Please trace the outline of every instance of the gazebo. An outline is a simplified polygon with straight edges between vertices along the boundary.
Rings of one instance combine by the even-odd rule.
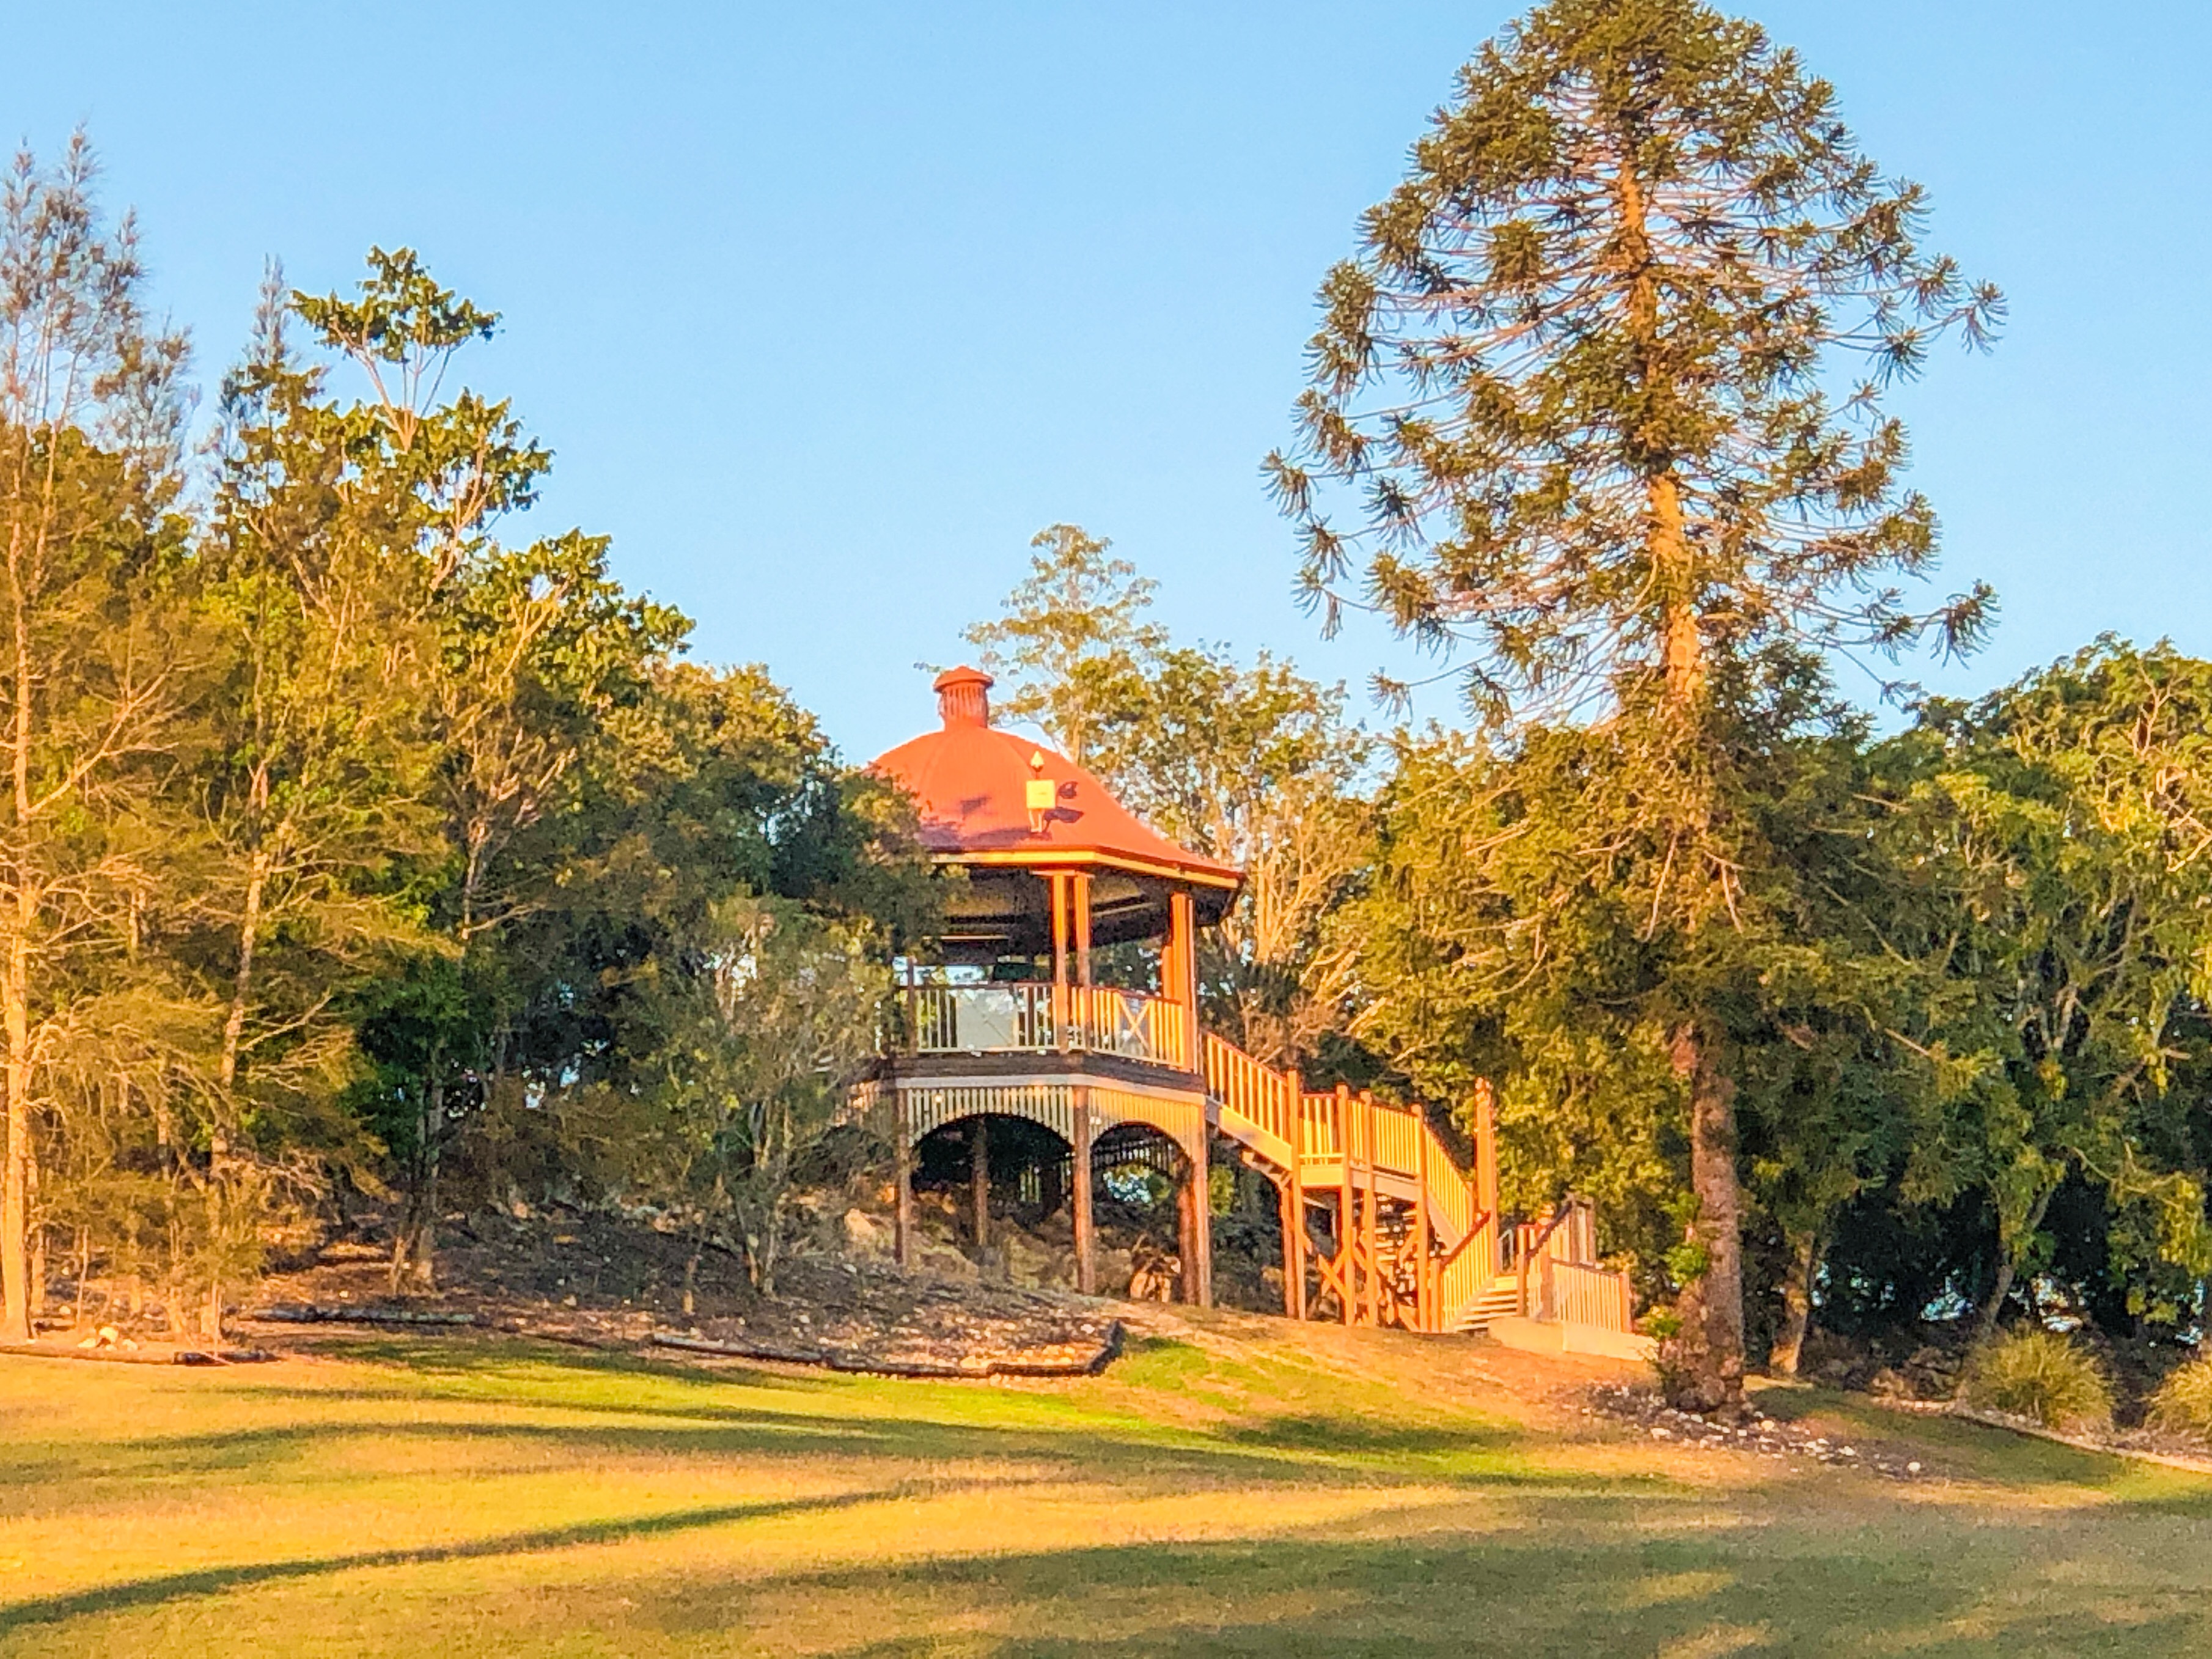
[[[1136,818],[1085,769],[1040,744],[990,724],[990,675],[963,665],[936,678],[941,726],[881,756],[873,769],[901,785],[918,807],[921,843],[938,861],[965,875],[951,893],[937,961],[906,963],[907,1052],[886,1058],[883,1080],[896,1090],[901,1121],[897,1236],[902,1257],[911,1252],[911,1145],[956,1119],[973,1120],[978,1236],[988,1225],[981,1175],[989,1115],[1021,1117],[1051,1128],[1070,1145],[1075,1170],[1088,1170],[1097,1135],[1121,1125],[1148,1127],[1176,1149],[1181,1255],[1186,1300],[1210,1301],[1210,1237],[1204,1218],[1209,1135],[1197,994],[1196,932],[1218,922],[1242,883],[1237,868],[1176,845]],[[1153,945],[1147,984],[1102,985],[1095,970],[1101,950],[1129,944]],[[1072,1193],[1079,1289],[1094,1289],[1091,1182],[1078,1176]]]
[[[903,1019],[853,1102],[856,1111],[888,1114],[896,1154],[896,1255],[913,1261],[915,1150],[933,1133],[966,1123],[977,1242],[988,1233],[988,1123],[1008,1116],[1044,1127],[1067,1146],[1077,1289],[1096,1293],[1093,1187],[1102,1137],[1126,1148],[1133,1135],[1172,1151],[1183,1299],[1212,1302],[1208,1153],[1216,1134],[1275,1185],[1282,1224],[1285,1312],[1303,1319],[1331,1301],[1342,1321],[1443,1332],[1520,1317],[1615,1334],[1630,1329],[1627,1279],[1598,1264],[1589,1208],[1571,1200],[1541,1218],[1508,1223],[1500,1214],[1487,1085],[1474,1098],[1474,1169],[1462,1170],[1422,1112],[1346,1090],[1309,1091],[1297,1073],[1267,1066],[1201,1025],[1197,964],[1199,932],[1219,922],[1243,883],[1237,867],[1175,844],[1133,815],[1085,769],[1030,738],[992,726],[988,673],[963,665],[936,678],[940,726],[879,757],[872,768],[912,798],[924,847],[959,882],[947,895],[945,928],[932,960],[903,963]]]

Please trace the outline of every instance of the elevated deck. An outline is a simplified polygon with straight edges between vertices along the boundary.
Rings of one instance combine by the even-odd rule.
[[[1210,1139],[1218,1133],[1277,1188],[1283,1224],[1285,1313],[1306,1319],[1330,1306],[1342,1322],[1435,1332],[1479,1329],[1495,1318],[1568,1322],[1621,1334],[1633,1330],[1628,1279],[1597,1261],[1593,1212],[1572,1201],[1539,1220],[1506,1224],[1498,1213],[1495,1148],[1486,1087],[1477,1097],[1474,1167],[1463,1170],[1422,1113],[1346,1091],[1308,1091],[1294,1074],[1267,1066],[1217,1035],[1195,1030],[1184,1006],[1168,999],[1114,988],[1024,981],[910,987],[903,1042],[854,1104],[893,1114],[901,1154],[902,1215],[911,1148],[925,1135],[962,1119],[1008,1115],[1042,1124],[1069,1142],[1078,1170],[1088,1169],[1097,1136],[1118,1124],[1145,1124],[1181,1152],[1188,1190],[1182,1249],[1191,1267],[1187,1299],[1210,1301],[1210,1229],[1198,1224]],[[1088,1285],[1089,1183],[1075,1182],[1079,1284]]]

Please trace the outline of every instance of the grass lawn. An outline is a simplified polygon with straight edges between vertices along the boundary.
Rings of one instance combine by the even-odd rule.
[[[1862,1473],[1665,1447],[1543,1403],[1564,1373],[1485,1345],[1291,1327],[1224,1315],[1145,1340],[1102,1380],[962,1386],[735,1370],[708,1373],[476,1339],[342,1343],[282,1364],[212,1371],[0,1358],[0,1654],[2163,1654],[2212,1651],[2212,1480],[2118,1462],[1958,1424],[1910,1422],[1805,1390],[1770,1400],[1833,1419],[1839,1434],[1910,1442],[1938,1477],[1901,1486]]]

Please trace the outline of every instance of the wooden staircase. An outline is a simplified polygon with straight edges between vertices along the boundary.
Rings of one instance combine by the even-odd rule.
[[[1339,1087],[1334,1092],[1306,1091],[1295,1074],[1270,1068],[1211,1032],[1202,1043],[1208,1121],[1276,1185],[1284,1226],[1285,1312],[1296,1319],[1320,1316],[1331,1307],[1341,1322],[1435,1333],[1483,1330],[1505,1316],[1586,1324],[1621,1334],[1633,1330],[1627,1276],[1597,1261],[1593,1212],[1586,1203],[1570,1200],[1542,1220],[1501,1228],[1491,1094],[1479,1085],[1474,1104],[1474,1168],[1462,1171],[1422,1114]]]
[[[1518,1277],[1495,1282],[1459,1313],[1451,1328],[1460,1332],[1480,1333],[1486,1330],[1498,1318],[1520,1316],[1522,1308]]]

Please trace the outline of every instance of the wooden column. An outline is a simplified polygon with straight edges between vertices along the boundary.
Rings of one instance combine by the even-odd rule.
[[[1360,1221],[1367,1249],[1367,1323],[1378,1326],[1382,1321],[1382,1262],[1376,1239],[1376,1097],[1360,1090],[1360,1112],[1367,1149],[1367,1212]]]
[[[974,1243],[979,1252],[988,1246],[988,1224],[989,1174],[987,1119],[980,1115],[972,1122],[970,1152]]]
[[[1211,1217],[1208,1130],[1201,1115],[1194,1155],[1188,1158],[1187,1182],[1190,1195],[1190,1226],[1189,1253],[1185,1259],[1186,1299],[1200,1307],[1212,1306],[1211,1279]]]
[[[1073,935],[1076,984],[1087,991],[1093,984],[1092,954],[1091,876],[1088,872],[1077,872],[1072,875]]]
[[[1476,1200],[1482,1212],[1496,1219],[1498,1200],[1498,1170],[1496,1145],[1494,1095],[1489,1080],[1478,1079],[1475,1085],[1474,1132],[1477,1186]]]
[[[906,1091],[892,1085],[894,1103],[893,1124],[896,1146],[895,1156],[896,1186],[894,1249],[896,1263],[903,1269],[912,1266],[913,1245],[912,1188],[913,1149],[908,1124]]]
[[[1340,1081],[1335,1090],[1335,1129],[1340,1174],[1337,1227],[1338,1257],[1342,1323],[1350,1327],[1357,1316],[1357,1217],[1354,1194],[1351,1107],[1348,1086]]]
[[[1300,1079],[1294,1073],[1285,1077],[1288,1093],[1289,1164],[1284,1189],[1285,1200],[1285,1255],[1286,1281],[1286,1312],[1291,1318],[1302,1321],[1307,1317],[1305,1259],[1305,1203],[1302,1170],[1305,1139]]]
[[[1073,1089],[1072,1194],[1073,1237],[1078,1293],[1088,1296],[1096,1294],[1094,1230],[1092,1212],[1091,1124],[1089,1088],[1079,1085]]]
[[[1414,1127],[1415,1163],[1415,1189],[1413,1243],[1414,1250],[1415,1327],[1425,1333],[1437,1329],[1431,1279],[1431,1243],[1427,1184],[1427,1152],[1428,1133],[1425,1119],[1418,1115]]]
[[[1053,1009],[1056,1047],[1064,1052],[1071,1047],[1069,980],[1068,874],[1064,872],[1051,872],[1047,874],[1052,912],[1053,982]]]
[[[1176,1183],[1176,1231],[1179,1272],[1176,1289],[1178,1299],[1187,1304],[1196,1305],[1196,1247],[1194,1188],[1190,1177],[1191,1160],[1187,1152],[1182,1159],[1182,1176]]]
[[[1194,908],[1190,892],[1178,889],[1170,896],[1170,941],[1176,978],[1172,986],[1163,984],[1163,994],[1178,1003],[1183,1010],[1184,1069],[1197,1071],[1200,1066],[1200,1047],[1199,1032]]]

